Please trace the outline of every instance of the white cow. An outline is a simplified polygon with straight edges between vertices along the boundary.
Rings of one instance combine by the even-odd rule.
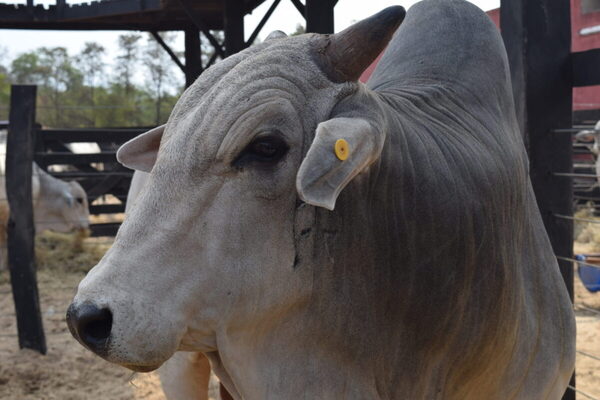
[[[87,229],[89,225],[89,214],[88,201],[86,193],[79,183],[74,181],[66,182],[53,177],[33,163],[32,168],[32,201],[35,229],[37,233],[46,230],[51,230],[59,232],[67,232],[80,229]],[[6,233],[9,211],[6,192],[5,176],[3,172],[0,179],[0,267],[4,268],[6,261]]]

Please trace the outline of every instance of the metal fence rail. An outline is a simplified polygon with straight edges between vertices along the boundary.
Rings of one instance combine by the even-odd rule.
[[[577,393],[582,395],[588,399],[593,400],[600,400],[598,398],[572,386],[573,385],[569,385],[568,388],[569,389]]]

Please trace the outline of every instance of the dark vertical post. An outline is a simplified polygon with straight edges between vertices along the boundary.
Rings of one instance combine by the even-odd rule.
[[[63,18],[64,16],[64,12],[66,5],[66,0],[56,0],[56,7],[57,15],[59,18]]]
[[[244,31],[244,17],[245,5],[243,0],[225,0],[224,5],[224,23],[225,45],[225,52],[227,56],[237,53],[245,48]]]
[[[198,28],[190,28],[185,30],[185,67],[186,87],[190,86],[202,72],[203,68],[201,58],[201,46],[199,32]]]
[[[7,232],[8,261],[16,313],[20,348],[28,348],[36,350],[43,354],[46,354],[46,344],[41,317],[37,284],[34,247],[34,228],[32,202],[32,169],[34,142],[36,86],[22,85],[14,85],[11,89],[11,100],[6,152],[6,190],[10,213]]]
[[[501,29],[509,57],[518,119],[528,147],[531,179],[546,230],[556,255],[571,258],[573,251],[573,228],[572,221],[556,218],[555,214],[572,215],[572,183],[570,178],[555,176],[554,172],[572,172],[572,145],[570,135],[553,133],[554,129],[572,127],[572,82],[570,64],[571,33],[570,24],[570,0],[501,0]],[[559,267],[569,294],[573,299],[573,266],[571,262],[559,260]],[[563,400],[575,399],[575,391],[567,390]]]
[[[313,33],[320,33],[325,34],[334,32],[334,7],[337,0],[306,0],[305,12],[306,26],[306,32]]]
[[[526,118],[524,114],[526,109],[525,102],[525,81],[526,77],[525,56],[526,52],[524,39],[526,38],[526,34],[523,17],[524,5],[521,0],[501,0],[500,15],[500,27],[503,40],[505,44],[511,71],[511,79],[515,104],[516,114],[520,129],[524,139],[526,147],[528,147],[528,141],[525,124]]]

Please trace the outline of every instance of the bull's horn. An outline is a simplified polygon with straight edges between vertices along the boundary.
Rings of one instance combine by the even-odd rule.
[[[393,6],[385,9],[376,14],[353,25],[343,31],[328,37],[324,44],[319,44],[318,54],[319,62],[323,70],[334,82],[356,81],[362,73],[385,48],[396,30],[404,18],[406,13],[404,8],[400,6]]]

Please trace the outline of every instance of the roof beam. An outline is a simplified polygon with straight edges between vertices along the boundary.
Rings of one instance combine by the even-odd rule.
[[[137,13],[145,11],[159,11],[164,8],[160,0],[147,0],[143,1],[135,0],[113,0],[111,1],[86,3],[82,4],[74,4],[63,8],[62,20],[78,19],[83,18],[110,16],[121,14]]]
[[[272,5],[271,6],[265,14],[253,32],[246,43],[246,46],[250,46],[256,39],[256,38],[277,7],[281,0],[274,0]]]
[[[198,76],[202,73],[203,69],[201,55],[201,46],[200,35],[198,29],[194,28],[185,30],[185,67],[186,87],[191,86]]]
[[[211,44],[215,48],[215,52],[219,54],[223,58],[225,58],[225,52],[222,47],[218,42],[216,38],[212,35],[207,27],[204,23],[195,12],[189,3],[189,0],[179,0],[182,7],[189,18],[194,24],[207,38]]]
[[[185,75],[186,71],[186,67],[185,66],[180,60],[177,56],[168,45],[156,31],[150,31],[151,34],[154,38],[169,55],[171,58],[183,72]]]
[[[333,33],[334,29],[334,1],[330,0],[306,0],[306,4],[305,8],[306,12],[305,16],[306,20],[306,33],[317,33],[326,34]]]
[[[256,8],[266,0],[248,0],[245,5],[245,9],[244,13],[247,14],[251,14],[255,8]]]
[[[244,5],[243,0],[224,0],[224,5],[223,20],[225,40],[225,54],[228,56],[238,52],[242,50],[246,47],[246,43],[244,39]]]
[[[162,0],[116,0],[96,2],[89,4],[68,4],[62,0],[58,0],[57,4],[45,8],[40,4],[29,7],[25,4],[5,4],[0,1],[0,29],[45,29],[68,30],[128,30],[159,31],[188,29],[195,27],[179,4],[167,5]],[[222,10],[214,7],[208,8],[207,3],[194,1],[190,3],[195,13],[201,15],[205,26],[207,30],[222,29]],[[218,0],[209,0],[211,5]]]

